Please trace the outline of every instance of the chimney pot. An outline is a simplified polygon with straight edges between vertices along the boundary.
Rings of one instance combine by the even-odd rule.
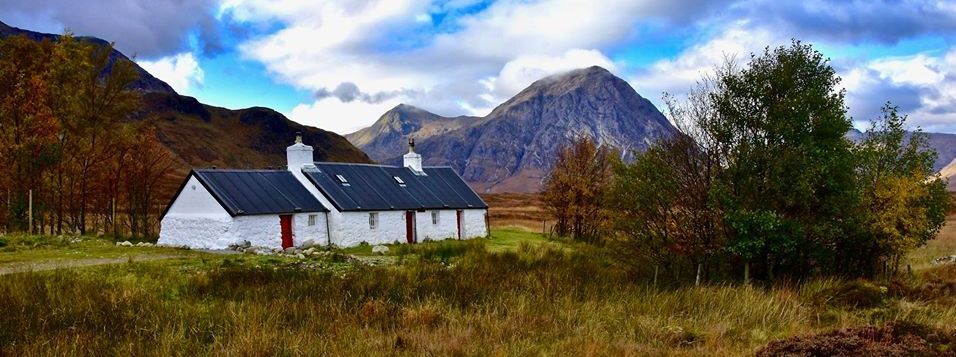
[[[296,144],[300,144],[303,142],[302,139],[302,133],[301,131],[297,131],[296,133],[295,142]]]

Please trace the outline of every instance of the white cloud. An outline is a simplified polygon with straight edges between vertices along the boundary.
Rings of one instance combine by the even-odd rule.
[[[425,0],[328,1],[320,3],[304,3],[292,1],[228,0],[219,11],[241,21],[264,23],[277,21],[285,25],[281,31],[243,43],[239,48],[245,57],[261,62],[281,81],[300,89],[327,94],[347,83],[361,90],[359,98],[372,96],[376,93],[403,93],[394,98],[444,115],[481,114],[541,76],[580,67],[599,65],[613,69],[614,65],[600,50],[636,34],[634,24],[642,18],[662,19],[685,15],[686,9],[655,1],[614,0],[598,5],[591,1],[578,0],[500,1],[477,13],[457,14],[445,28],[453,31],[436,33],[430,22],[433,11],[454,12],[454,6],[473,6],[471,1],[433,4]],[[304,104],[313,115],[328,117],[341,113],[332,111],[353,107],[356,113],[367,109],[369,104],[359,100],[333,105],[320,95],[316,103]],[[346,128],[370,125],[381,113],[342,125]],[[332,129],[335,124],[323,120],[321,127]]]
[[[201,85],[204,77],[204,73],[195,57],[192,53],[187,52],[150,61],[139,60],[137,63],[151,74],[167,83],[171,86],[178,92],[182,94],[189,93],[190,86]]]
[[[388,110],[401,103],[399,99],[394,99],[373,104],[359,101],[344,102],[335,97],[327,97],[308,104],[298,104],[287,116],[292,120],[305,125],[318,127],[338,133],[345,134],[356,131],[369,125],[369,118],[377,119]]]
[[[956,48],[950,48],[947,53],[938,54],[922,53],[910,56],[896,57],[878,59],[863,63],[843,73],[843,83],[848,93],[848,101],[852,111],[863,114],[854,116],[861,120],[869,120],[875,118],[880,107],[887,101],[899,106],[901,111],[909,115],[909,124],[914,126],[918,125],[930,131],[941,131],[952,132],[956,131]]]
[[[535,55],[522,55],[506,63],[496,77],[487,81],[498,99],[511,97],[535,81],[549,75],[592,66],[601,66],[613,72],[616,68],[615,64],[607,57],[598,50],[571,49],[560,55],[555,56]]]
[[[734,25],[706,41],[690,47],[674,58],[659,61],[640,71],[629,79],[629,83],[641,94],[663,110],[662,96],[664,92],[676,95],[683,95],[693,88],[703,76],[713,74],[715,69],[729,59],[739,62],[745,62],[751,53],[758,53],[768,46],[784,45],[788,40],[780,38],[775,34],[765,30],[748,28],[745,21]]]

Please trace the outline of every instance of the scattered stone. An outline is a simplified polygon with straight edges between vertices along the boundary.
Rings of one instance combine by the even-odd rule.
[[[135,246],[140,247],[150,247],[154,246],[154,244],[146,242],[140,242],[135,245]]]
[[[949,255],[951,256],[946,256],[938,258],[933,261],[933,264],[938,265],[949,264],[956,263],[956,255]]]
[[[388,252],[389,250],[390,249],[386,246],[382,245],[376,245],[372,247],[372,252],[375,253],[383,254]]]
[[[304,259],[306,257],[303,254],[299,253],[300,254],[296,254],[296,258],[300,259]]]
[[[130,242],[128,241],[125,241],[121,242],[117,242],[116,245],[119,246],[131,247],[134,245]]]

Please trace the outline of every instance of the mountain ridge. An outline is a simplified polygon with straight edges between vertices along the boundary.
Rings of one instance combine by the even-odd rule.
[[[582,135],[590,136],[600,143],[620,149],[623,157],[630,158],[635,150],[642,150],[659,137],[673,135],[678,132],[649,100],[642,97],[623,80],[601,67],[593,66],[539,79],[517,94],[499,105],[485,117],[458,117],[457,127],[437,133],[391,131],[382,133],[388,142],[405,142],[395,137],[414,137],[418,142],[416,148],[422,155],[426,165],[448,165],[459,171],[468,182],[478,189],[487,192],[533,192],[539,189],[559,147]],[[400,163],[403,151],[393,147],[385,149],[382,141],[371,140],[357,141],[355,133],[375,131],[367,128],[345,136],[377,161],[392,164]],[[387,128],[388,112],[369,128]],[[430,117],[436,115],[429,113],[417,117]]]
[[[191,167],[208,167],[212,166],[246,168],[285,167],[285,149],[292,141],[297,132],[302,132],[304,141],[314,147],[316,160],[324,161],[371,162],[367,155],[338,134],[293,122],[280,113],[268,108],[255,106],[242,109],[228,109],[205,104],[195,98],[179,94],[170,86],[133,62],[140,75],[139,79],[131,84],[131,88],[142,93],[142,107],[127,118],[131,121],[147,122],[156,128],[156,136],[170,151],[179,164],[178,171],[185,172]],[[0,37],[23,35],[37,41],[58,41],[61,35],[42,33],[16,28],[0,22]],[[109,42],[95,37],[77,36],[77,40],[89,42],[97,46],[107,46]],[[121,59],[133,61],[114,48],[111,55],[111,63]]]

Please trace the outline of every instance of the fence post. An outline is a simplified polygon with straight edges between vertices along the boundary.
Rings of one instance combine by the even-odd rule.
[[[749,262],[746,262],[744,268],[744,282],[745,284],[749,284],[749,275],[750,267]]]
[[[697,267],[697,271],[695,283],[695,286],[699,286],[700,285],[701,275],[702,263],[699,263]]]
[[[28,234],[32,235],[33,233],[33,193],[31,188],[28,192]]]

